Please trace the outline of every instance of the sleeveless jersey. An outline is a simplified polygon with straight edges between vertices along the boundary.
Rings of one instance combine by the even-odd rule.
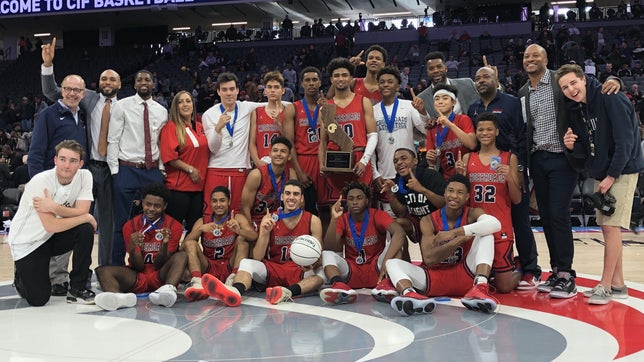
[[[301,155],[318,155],[319,137],[319,123],[314,131],[310,126],[306,112],[301,103],[305,101],[304,99],[294,103],[296,114],[294,133],[294,146],[298,156]],[[310,108],[309,111],[311,112],[310,117],[315,117],[314,113],[315,108]]]
[[[312,214],[303,210],[299,221],[293,229],[290,229],[285,225],[283,220],[279,220],[275,225],[271,233],[268,251],[268,259],[272,262],[283,264],[290,261],[290,246],[295,238],[301,235],[310,235]]]
[[[201,242],[204,256],[211,260],[227,260],[231,258],[233,254],[235,246],[235,241],[238,235],[225,225],[224,221],[219,227],[221,234],[220,236],[216,236],[211,232],[203,232],[201,236]],[[203,224],[213,223],[213,218],[203,216]]]
[[[430,269],[438,269],[451,267],[464,261],[472,245],[472,239],[471,239],[460,246],[448,257],[439,263],[431,266]],[[441,231],[445,231],[446,227],[443,226],[442,215],[441,213],[442,209],[438,209],[430,214],[430,219],[434,226],[434,233],[437,234]],[[470,207],[464,207],[461,219],[461,226],[467,225]]]
[[[255,200],[251,209],[251,215],[252,221],[261,222],[261,220],[266,214],[266,210],[268,209],[272,212],[276,211],[280,205],[281,195],[278,195],[272,184],[268,170],[268,165],[258,167],[261,175],[260,186],[255,196]],[[283,193],[283,185],[286,181],[290,172],[288,165],[287,164],[281,177],[276,177],[276,183]]]
[[[141,250],[143,256],[144,266],[144,272],[155,271],[154,262],[155,258],[160,250],[163,243],[162,238],[157,240],[157,229],[169,229],[171,232],[171,236],[168,242],[167,250],[169,254],[176,252],[179,246],[179,242],[183,233],[183,225],[165,213],[155,226],[150,227],[149,221],[144,224],[143,215],[138,215],[131,219],[123,225],[123,234],[125,241],[126,251],[130,251],[130,235],[135,232],[140,231],[145,231],[144,241],[141,246],[136,248]]]
[[[346,107],[342,108],[338,106],[336,113],[335,120],[338,124],[338,126],[342,128],[353,141],[354,145],[354,149],[358,147],[366,147],[367,140],[366,129],[366,123],[364,118],[363,101],[363,97],[357,94],[355,94],[353,99]],[[339,146],[330,140],[327,145],[327,149],[332,150],[340,150]],[[328,101],[329,104],[334,104],[333,98]]]
[[[490,169],[490,165],[486,165],[482,164],[478,152],[471,153],[467,166],[467,175],[471,184],[471,190],[470,203],[471,207],[477,207],[483,209],[488,215],[493,215],[500,221],[502,226],[500,231],[494,233],[495,240],[513,240],[513,228],[511,214],[511,201],[508,188],[505,177]],[[502,151],[500,154],[502,164],[509,165],[510,156],[509,152]]]
[[[271,118],[266,112],[266,107],[258,107],[256,115],[256,145],[259,158],[269,156],[271,147],[271,140],[275,137],[281,136],[281,129],[284,117],[284,110],[278,115],[276,119]]]
[[[356,260],[358,255],[362,256],[365,264],[369,264],[374,258],[378,258],[384,249],[386,242],[386,235],[389,224],[395,221],[385,211],[370,208],[366,211],[369,212],[369,223],[366,230],[366,233],[361,250],[358,250],[351,231],[348,217],[350,212],[345,212],[337,222],[336,227],[336,232],[342,236],[342,242],[345,247],[345,258],[349,260]],[[355,229],[359,237],[361,237],[362,222],[355,222]]]
[[[378,87],[375,91],[371,92],[368,90],[364,83],[364,78],[355,78],[354,88],[353,89],[354,93],[358,94],[369,99],[374,104],[378,103],[383,99]]]
[[[472,152],[463,145],[454,132],[448,130],[440,146],[440,153],[439,157],[441,172],[446,180],[456,172],[455,165],[458,158],[458,151],[460,150],[462,155]],[[456,114],[452,122],[456,125],[465,133],[474,133],[474,127],[472,121],[468,116],[460,114]],[[442,126],[437,126],[428,130],[427,133],[426,147],[428,150],[437,148],[437,138],[442,134],[443,128]]]

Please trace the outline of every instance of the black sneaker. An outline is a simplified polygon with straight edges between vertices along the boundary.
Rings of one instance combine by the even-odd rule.
[[[560,277],[555,285],[552,289],[550,293],[550,298],[556,298],[565,299],[573,297],[577,294],[577,290],[575,282],[575,278],[571,276],[566,277]]]
[[[537,286],[537,290],[540,292],[549,293],[551,292],[553,287],[557,284],[559,277],[558,277],[556,272],[553,271],[546,281],[542,283]]]
[[[67,294],[67,303],[89,304],[88,305],[94,304],[95,293],[93,291],[86,289],[79,290],[70,288]]]
[[[66,296],[68,292],[69,285],[68,281],[63,283],[57,284],[52,285],[51,290],[51,295],[54,296]]]

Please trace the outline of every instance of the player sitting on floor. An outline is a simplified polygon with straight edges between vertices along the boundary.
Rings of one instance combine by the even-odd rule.
[[[177,299],[176,288],[186,268],[187,257],[184,252],[178,251],[179,241],[183,233],[183,227],[179,222],[164,213],[170,196],[169,190],[162,184],[153,183],[143,187],[141,204],[143,209],[143,213],[132,218],[123,225],[123,233],[126,237],[126,248],[129,258],[129,266],[101,266],[95,270],[98,280],[103,291],[95,297],[95,304],[105,310],[114,310],[124,307],[133,307],[136,303],[136,294],[151,292],[148,299],[154,304],[169,307],[173,306]]]

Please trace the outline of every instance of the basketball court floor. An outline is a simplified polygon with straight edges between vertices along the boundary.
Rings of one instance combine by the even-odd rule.
[[[402,317],[387,304],[377,302],[363,289],[355,304],[336,306],[325,305],[316,294],[273,306],[266,302],[262,293],[252,292],[246,294],[240,307],[230,308],[213,299],[190,303],[180,297],[173,308],[165,308],[151,304],[146,298],[140,298],[136,307],[107,312],[93,306],[65,304],[65,297],[53,297],[45,307],[33,308],[18,297],[11,286],[12,264],[7,244],[0,244],[0,287],[0,361],[243,361],[262,360],[285,361],[550,361],[644,361],[644,236],[624,232],[624,258],[630,298],[612,302],[604,306],[589,306],[580,292],[594,286],[601,271],[602,255],[601,232],[575,234],[577,280],[579,294],[570,300],[553,300],[535,291],[514,292],[506,295],[496,295],[501,304],[496,313],[490,315],[466,310],[456,298],[440,302],[433,314]],[[539,233],[540,264],[547,268],[547,247]]]

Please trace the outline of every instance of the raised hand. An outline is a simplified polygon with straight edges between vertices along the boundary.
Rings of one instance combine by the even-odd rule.
[[[343,214],[343,210],[341,202],[342,198],[342,194],[340,196],[336,202],[335,202],[331,208],[331,215],[333,219],[339,219]]]
[[[410,90],[412,98],[412,106],[421,114],[426,115],[427,113],[425,107],[424,101],[421,98],[417,97],[412,87]]]
[[[53,65],[53,61],[55,54],[56,38],[55,36],[52,40],[51,44],[43,44],[41,47],[41,54],[43,62],[46,67],[50,67]]]
[[[235,218],[234,210],[231,210],[230,214],[230,218],[227,220],[226,225],[229,229],[237,234],[241,229],[239,223]]]
[[[423,186],[418,180],[415,176],[414,173],[411,168],[408,168],[408,170],[410,177],[406,184],[407,189],[412,190],[417,192],[421,192],[424,188]]]
[[[465,175],[466,171],[466,167],[465,163],[462,159],[462,153],[459,149],[458,153],[458,157],[456,162],[455,165],[456,172],[461,174],[464,175]]]
[[[577,140],[578,136],[574,134],[571,128],[568,128],[564,136],[564,144],[567,149],[572,150],[573,150],[575,141]]]
[[[353,65],[357,66],[361,64],[363,64],[362,59],[363,58],[361,58],[364,52],[364,50],[361,50],[357,55],[350,58],[349,60]]]
[[[498,70],[497,66],[490,65],[487,60],[486,54],[482,56],[483,64],[484,66],[489,68],[493,70],[496,78],[498,81]]]
[[[270,232],[273,228],[276,222],[273,219],[269,209],[267,207],[266,211],[266,215],[262,218],[260,225],[260,229],[262,229],[268,232]]]

